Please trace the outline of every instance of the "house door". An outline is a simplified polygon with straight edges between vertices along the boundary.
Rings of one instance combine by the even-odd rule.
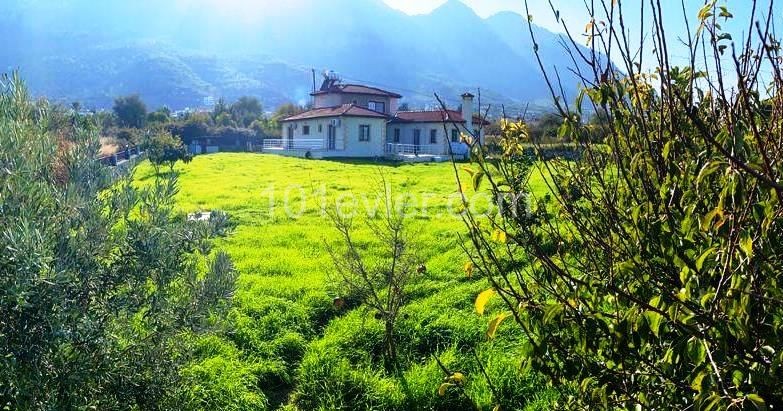
[[[292,126],[287,127],[287,141],[286,148],[289,149],[293,148],[294,143],[293,138],[294,140],[294,130]]]
[[[413,141],[413,145],[417,146],[420,145],[420,130],[416,129],[415,131],[414,129]]]
[[[336,127],[333,125],[329,125],[327,131],[327,149],[330,150],[335,150],[336,148]]]

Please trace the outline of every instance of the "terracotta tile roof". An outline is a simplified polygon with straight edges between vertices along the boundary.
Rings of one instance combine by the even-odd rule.
[[[340,106],[317,108],[286,118],[280,121],[289,121],[318,118],[348,116],[359,117],[364,117],[387,118],[385,114],[352,104],[345,104]]]
[[[343,93],[371,95],[382,96],[396,98],[401,98],[402,96],[398,94],[377,88],[362,85],[350,84],[337,84],[326,88],[324,88],[310,95],[316,95],[332,93]]]
[[[455,110],[446,110],[444,115],[444,110],[436,110],[432,111],[403,111],[397,112],[390,122],[425,122],[429,123],[434,122],[441,122],[445,120],[449,122],[460,123],[464,123],[465,121],[460,112]],[[473,123],[476,124],[488,125],[491,123],[483,119],[478,115],[473,115]]]

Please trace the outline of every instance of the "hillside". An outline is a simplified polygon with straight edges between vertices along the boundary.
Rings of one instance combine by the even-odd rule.
[[[548,101],[548,95],[532,53],[526,22],[516,13],[504,13],[483,20],[459,0],[452,0],[427,15],[409,16],[395,10],[379,0],[294,1],[274,13],[260,8],[246,10],[242,19],[202,7],[181,8],[180,3],[160,5],[150,0],[98,3],[80,0],[53,5],[42,0],[14,0],[5,5],[9,12],[0,17],[0,35],[8,40],[0,52],[0,70],[21,69],[34,93],[65,102],[80,101],[86,107],[107,108],[115,96],[137,92],[152,106],[168,105],[174,109],[200,105],[204,96],[233,98],[246,94],[258,96],[268,108],[286,101],[306,102],[312,85],[310,68],[334,70],[349,81],[359,81],[399,90],[414,107],[432,103],[434,91],[456,102],[456,94],[481,87],[485,103],[520,107]],[[558,35],[536,27],[548,69],[569,67],[571,61],[559,51]],[[576,80],[566,75],[565,88],[570,95],[576,88]],[[207,0],[191,0],[189,4],[199,5]]]

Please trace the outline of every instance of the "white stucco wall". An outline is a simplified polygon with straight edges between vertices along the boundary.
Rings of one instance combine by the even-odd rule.
[[[370,157],[383,156],[385,151],[386,127],[386,120],[382,118],[370,118],[345,116],[339,117],[339,124],[336,129],[335,142],[335,150],[324,150],[322,156],[327,157]],[[283,124],[282,139],[287,140],[289,127],[293,127],[293,140],[316,139],[323,141],[323,147],[327,148],[328,127],[334,119],[338,117],[291,121]],[[359,141],[359,125],[370,125],[370,141]],[[310,127],[309,135],[302,134],[306,125]],[[320,124],[322,131],[317,130]]]
[[[294,140],[309,139],[317,139],[322,140],[325,148],[328,134],[328,127],[334,118],[323,118],[302,120],[287,122],[283,124],[282,137],[285,140],[288,136],[288,128],[293,126],[293,136]],[[342,136],[338,127],[336,135],[336,147],[341,147],[345,143],[341,140]],[[309,126],[309,134],[305,136],[304,131],[306,126]],[[319,125],[321,126],[321,130],[319,132]]]
[[[370,157],[383,156],[385,153],[386,131],[386,119],[380,118],[343,117],[341,129],[338,129],[338,134],[342,135],[344,144],[343,149],[343,155],[347,157]],[[359,125],[370,125],[370,141],[359,141]]]

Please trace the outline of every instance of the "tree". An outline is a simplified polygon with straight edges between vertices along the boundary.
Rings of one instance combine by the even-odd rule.
[[[475,305],[482,310],[491,297],[502,301],[505,310],[493,314],[487,334],[493,335],[502,320],[514,321],[527,338],[521,354],[523,369],[535,370],[576,391],[564,408],[758,409],[783,407],[783,290],[780,283],[783,258],[783,133],[783,78],[778,68],[781,48],[770,20],[741,22],[741,27],[755,27],[739,45],[720,27],[734,15],[726,8],[709,1],[696,14],[696,27],[687,29],[690,58],[684,67],[671,67],[661,3],[640,4],[651,18],[653,45],[643,43],[641,52],[624,46],[612,49],[613,64],[600,56],[609,54],[610,44],[629,44],[622,2],[598,1],[595,10],[603,10],[587,28],[593,53],[583,54],[590,62],[585,89],[572,107],[557,97],[558,84],[549,84],[562,121],[558,134],[572,137],[584,152],[581,160],[571,162],[554,160],[540,163],[552,193],[538,197],[527,182],[535,163],[522,154],[522,143],[532,140],[526,124],[503,122],[503,155],[488,159],[478,146],[473,147],[479,169],[475,171],[496,195],[499,213],[486,219],[466,211],[465,218],[470,230],[470,266],[487,278],[491,287],[479,295]],[[605,144],[595,144],[581,108],[586,105],[603,109],[607,131]],[[656,68],[647,73],[640,61],[642,55],[655,55]],[[772,10],[771,1],[767,7],[752,1],[751,10]]]
[[[559,113],[553,113],[546,113],[536,122],[530,125],[530,135],[532,142],[539,143],[549,143],[558,140],[558,131],[560,126],[563,122],[563,119]]]
[[[148,114],[146,121],[151,124],[167,124],[170,120],[170,115],[171,113],[169,108],[164,106],[155,111]]]
[[[230,107],[226,104],[225,99],[221,97],[218,100],[213,109],[211,116],[213,121],[219,116],[223,114],[230,115]]]
[[[169,132],[159,132],[147,140],[144,145],[144,148],[150,161],[153,165],[158,166],[165,164],[169,167],[170,171],[173,171],[174,164],[178,161],[190,162],[191,157],[187,149],[179,138],[175,137]]]
[[[263,117],[263,110],[260,101],[254,97],[243,96],[230,106],[230,110],[231,116],[235,123],[237,125],[241,127],[249,127],[252,122]]]
[[[208,329],[208,316],[222,312],[233,292],[236,273],[226,253],[211,253],[205,240],[224,231],[227,219],[220,217],[206,222],[191,222],[173,212],[177,188],[175,175],[160,176],[141,189],[126,177],[113,181],[108,169],[93,158],[99,144],[91,118],[81,118],[61,132],[52,132],[43,127],[48,122],[46,106],[36,108],[29,100],[21,80],[3,80],[0,106],[0,159],[6,170],[0,177],[0,365],[0,404],[9,409],[175,409],[181,366],[195,337]]]
[[[305,111],[304,107],[291,103],[286,103],[281,105],[277,108],[273,114],[272,118],[278,121],[301,113]]]
[[[147,112],[146,106],[138,95],[129,95],[131,96],[117,97],[114,102],[113,111],[120,127],[137,128],[143,128],[146,122]]]
[[[340,203],[326,213],[339,233],[344,247],[337,247],[327,243],[327,248],[333,260],[337,277],[335,283],[342,296],[335,301],[340,305],[345,303],[344,298],[355,297],[375,312],[375,317],[384,323],[384,353],[385,365],[389,370],[397,367],[397,357],[395,325],[402,307],[406,299],[406,287],[415,274],[423,270],[412,243],[406,218],[408,212],[406,204],[397,202],[392,196],[391,188],[382,174],[379,194],[382,198],[383,209],[380,216],[368,216],[366,222],[367,226],[386,250],[380,262],[368,256],[364,256],[355,239],[355,227],[352,214],[342,209]]]

